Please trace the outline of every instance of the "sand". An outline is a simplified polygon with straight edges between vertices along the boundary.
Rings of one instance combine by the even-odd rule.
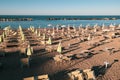
[[[120,58],[120,39],[118,38],[120,37],[111,39],[111,38],[106,39],[100,34],[100,36],[95,36],[92,40],[88,41],[83,41],[83,42],[78,39],[80,37],[77,37],[70,39],[62,41],[62,47],[66,48],[69,45],[67,44],[71,44],[70,48],[68,49],[64,49],[62,53],[62,54],[67,56],[71,55],[74,56],[75,54],[79,54],[86,50],[93,51],[92,54],[93,54],[91,57],[87,58],[80,58],[78,59],[73,57],[72,60],[69,61],[55,62],[53,59],[54,56],[60,54],[55,51],[53,52],[49,52],[45,51],[45,46],[49,46],[47,45],[40,44],[40,41],[36,38],[39,38],[27,30],[24,30],[24,31],[27,36],[31,36],[35,38],[30,38],[28,39],[29,41],[36,40],[36,41],[31,42],[31,46],[33,43],[37,44],[32,46],[34,50],[34,54],[32,55],[32,59],[30,63],[30,67],[24,66],[25,67],[21,68],[20,58],[21,59],[26,57],[26,55],[20,53],[19,48],[17,48],[21,46],[22,45],[18,44],[18,47],[13,47],[5,48],[4,51],[1,48],[1,52],[5,52],[6,55],[4,56],[0,56],[0,61],[3,65],[3,66],[0,70],[0,79],[3,80],[21,80],[25,77],[28,77],[37,75],[48,74],[50,79],[51,80],[67,80],[66,77],[66,73],[71,70],[75,69],[79,69],[78,68],[82,70],[91,68],[92,69],[95,71],[96,79],[99,80],[119,80],[120,78],[120,62],[119,64]],[[108,69],[104,69],[104,63],[105,61],[109,62],[111,65]],[[53,41],[58,43],[51,45],[56,48],[59,42],[59,39],[57,40],[55,40]],[[115,48],[112,50],[116,52],[110,53],[108,49],[107,51],[108,48]],[[92,46],[93,43],[97,44],[97,42],[101,44],[100,45],[94,46]],[[95,33],[98,34],[101,33],[101,30],[97,32]],[[108,35],[112,32],[109,32],[105,34]],[[40,30],[43,31],[43,29]],[[61,30],[58,31],[61,32]],[[18,37],[15,38],[18,39]],[[117,60],[116,62],[114,61]],[[114,30],[113,32],[115,32]]]

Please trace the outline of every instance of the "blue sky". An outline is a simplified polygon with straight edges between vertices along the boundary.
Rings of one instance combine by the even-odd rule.
[[[0,15],[120,15],[120,0],[0,0]]]

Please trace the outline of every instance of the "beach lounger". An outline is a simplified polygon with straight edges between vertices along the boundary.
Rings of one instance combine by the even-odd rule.
[[[78,70],[74,70],[76,71],[72,71],[71,74],[74,75],[79,74],[81,72]]]
[[[41,44],[45,45],[46,43],[46,41],[41,41]]]
[[[75,54],[75,56],[74,54],[75,58],[79,59],[84,57],[84,55],[82,54]]]
[[[74,75],[73,75],[70,73],[66,74],[69,76],[68,80],[74,80]]]
[[[7,47],[6,45],[7,44],[3,42],[1,43],[0,44],[0,48],[3,49]]]
[[[20,48],[20,53],[25,54],[26,54],[26,48]]]
[[[52,58],[57,62],[61,62],[62,61],[61,56],[57,55],[54,57]]]
[[[89,71],[91,72],[87,72],[86,77],[87,79],[85,80],[95,80],[95,78],[94,71]]]
[[[85,79],[88,80],[95,80],[95,78],[94,71],[91,71],[91,69],[85,69],[87,70],[83,70],[84,76],[85,74]]]
[[[73,71],[69,73],[68,72],[68,76],[69,76],[71,80],[84,80],[84,76],[83,75],[80,71],[81,70],[77,70]]]
[[[63,55],[56,55],[56,56],[52,58],[56,61],[70,61],[72,59],[70,57]]]
[[[86,69],[82,71],[84,72],[87,73],[85,72],[90,72],[92,70],[90,69]]]
[[[46,46],[45,50],[49,52],[55,51],[54,50],[52,46],[51,46]]]
[[[23,80],[34,80],[34,77],[26,77],[28,78],[24,78]]]
[[[80,72],[77,76],[78,80],[84,80],[83,74],[81,73]]]
[[[69,61],[72,59],[67,57],[68,56],[64,56],[63,55],[62,60]]]
[[[38,80],[49,80],[49,78],[47,74],[45,75],[40,75],[38,76]]]

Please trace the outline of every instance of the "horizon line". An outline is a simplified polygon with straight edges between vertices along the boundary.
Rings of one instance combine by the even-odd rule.
[[[120,15],[113,15],[107,14],[109,15],[102,15],[104,14],[100,15],[97,14],[93,15],[95,14],[89,15],[70,15],[68,14],[69,15],[57,14],[53,15],[55,14],[52,14],[48,15],[50,14],[45,15],[41,14],[40,15],[36,14],[9,14],[11,15],[7,14],[9,15],[4,14],[0,14],[0,16],[120,16]]]

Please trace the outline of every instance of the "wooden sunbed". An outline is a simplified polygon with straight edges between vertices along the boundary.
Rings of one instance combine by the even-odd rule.
[[[87,70],[83,70],[84,76],[85,74],[85,79],[88,80],[95,80],[95,78],[94,71],[93,71],[90,69],[85,69]]]
[[[38,77],[38,80],[49,80],[49,78],[47,74],[43,75],[39,75]]]
[[[24,78],[23,80],[34,80],[34,77],[26,77],[28,78]]]

